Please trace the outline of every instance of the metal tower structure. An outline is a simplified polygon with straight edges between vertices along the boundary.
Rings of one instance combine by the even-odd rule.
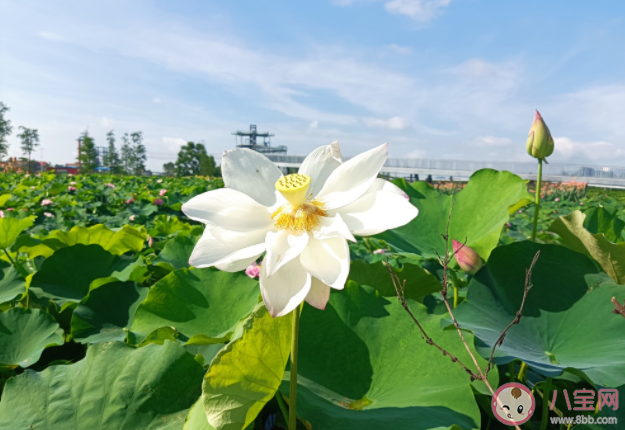
[[[248,148],[264,154],[287,154],[287,147],[283,145],[271,147],[270,139],[275,134],[265,133],[258,133],[256,125],[250,125],[250,131],[237,131],[232,133],[235,137],[236,148]],[[261,143],[259,138],[263,138]]]

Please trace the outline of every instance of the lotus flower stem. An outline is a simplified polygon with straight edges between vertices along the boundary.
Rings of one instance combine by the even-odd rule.
[[[517,378],[521,383],[523,383],[525,378],[525,374],[527,367],[527,363],[523,362],[522,361],[520,368]]]
[[[297,424],[297,375],[298,353],[299,322],[301,313],[301,306],[297,306],[292,312],[292,329],[291,352],[290,381],[290,391],[289,414],[289,430],[296,430]]]
[[[540,430],[546,430],[548,422],[548,400],[549,392],[551,388],[552,378],[547,376],[543,390],[543,394],[542,415],[541,421]]]
[[[535,242],[536,238],[538,218],[540,206],[541,180],[542,182],[542,171],[543,159],[539,157],[538,161],[539,165],[538,170],[537,180],[535,194],[535,205],[532,234],[531,237],[531,241]]]

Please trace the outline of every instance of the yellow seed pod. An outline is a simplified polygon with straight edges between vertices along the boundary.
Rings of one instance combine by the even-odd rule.
[[[281,177],[275,184],[276,188],[294,208],[300,207],[306,199],[309,186],[311,182],[311,178],[306,175],[297,173],[299,174],[291,174]]]

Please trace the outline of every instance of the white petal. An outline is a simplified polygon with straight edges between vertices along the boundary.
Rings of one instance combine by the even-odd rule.
[[[315,197],[323,187],[327,179],[336,168],[342,164],[342,158],[338,141],[334,141],[329,145],[322,146],[316,149],[305,158],[298,172],[307,175],[312,178],[309,190]]]
[[[244,193],[251,197],[259,203],[265,206],[272,206],[275,202],[276,197],[275,188],[275,182],[278,181],[282,174],[276,165],[263,155],[250,149],[241,148],[225,152],[222,159],[222,174],[225,186]]]
[[[340,214],[337,213],[333,216],[320,218],[320,225],[313,233],[314,237],[320,240],[334,238],[343,238],[355,242],[356,241],[347,225],[343,220]]]
[[[365,194],[370,193],[377,191],[384,191],[391,192],[397,194],[401,196],[406,200],[410,200],[410,197],[403,191],[398,187],[392,183],[386,180],[380,178],[376,178],[376,179],[373,183],[369,189]]]
[[[231,268],[229,271],[237,271],[231,269],[243,270],[237,268],[244,263],[257,258],[261,253],[265,251],[265,237],[268,229],[261,229],[249,232],[238,232],[226,230],[208,225],[205,229],[203,234],[195,246],[189,260],[189,264],[194,267],[201,268],[216,266]],[[241,261],[240,265],[235,264]]]
[[[324,311],[330,296],[330,287],[318,279],[313,277],[311,281],[311,288],[305,300],[311,305],[316,308]]]
[[[244,259],[238,260],[234,260],[231,258],[226,258],[221,260],[213,266],[217,268],[217,269],[228,272],[236,272],[244,270],[254,262],[257,261],[264,251],[264,248],[261,252],[254,256]]]
[[[266,265],[263,261],[261,265],[260,278],[260,288],[264,302],[271,315],[275,317],[286,315],[300,305],[309,293],[311,286],[311,277],[302,266],[298,258],[296,258],[285,265],[270,278],[266,277]]]
[[[300,255],[308,243],[309,235],[305,233],[298,235],[293,235],[283,230],[276,232],[269,232],[266,236],[266,244],[267,254],[263,263],[266,267],[266,271],[267,277],[271,277],[276,271],[289,262]]]
[[[323,188],[317,196],[318,199],[324,201],[328,210],[336,209],[342,207],[351,203],[361,196],[370,188],[387,158],[388,148],[387,143],[363,153],[347,161],[334,170],[325,183]]]
[[[344,207],[338,210],[342,216],[345,222],[354,235],[367,236],[377,234],[386,230],[396,228],[405,225],[418,215],[418,209],[414,206],[402,195],[394,192],[384,191],[378,191],[366,194],[351,204]]]
[[[300,256],[300,260],[306,271],[331,287],[337,289],[343,289],[345,283],[349,272],[350,259],[349,248],[346,240],[341,238],[335,238],[323,240],[318,240],[311,237],[307,246]]]
[[[222,188],[197,195],[183,205],[182,210],[189,218],[201,222],[215,225],[224,229],[236,231],[248,231],[268,227],[272,223],[270,210],[242,192],[227,188]]]

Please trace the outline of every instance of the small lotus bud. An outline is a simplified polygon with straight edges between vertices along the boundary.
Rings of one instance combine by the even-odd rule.
[[[548,128],[538,111],[536,111],[535,117],[530,130],[526,145],[527,152],[531,156],[538,159],[543,159],[551,155],[554,149],[554,141]]]
[[[455,256],[457,262],[461,269],[465,272],[469,274],[474,275],[482,267],[483,263],[481,258],[476,251],[469,247],[453,239],[452,238],[452,243]]]

